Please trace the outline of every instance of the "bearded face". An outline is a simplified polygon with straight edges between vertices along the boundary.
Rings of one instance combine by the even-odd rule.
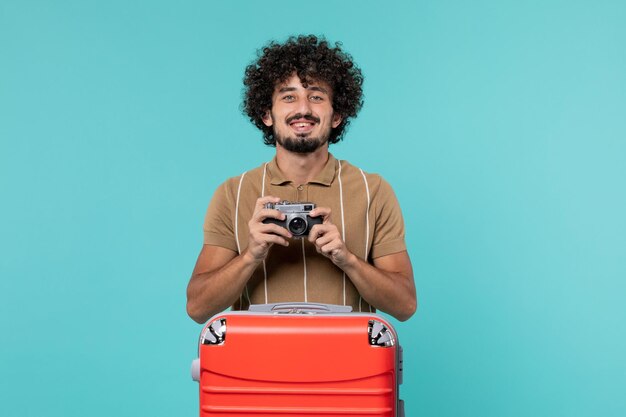
[[[328,142],[332,129],[338,127],[342,120],[340,115],[335,114],[332,105],[332,89],[324,82],[312,80],[302,83],[299,77],[295,74],[284,82],[276,86],[272,101],[272,107],[263,118],[264,125],[272,127],[277,146],[282,147],[288,151],[303,154],[314,152]]]

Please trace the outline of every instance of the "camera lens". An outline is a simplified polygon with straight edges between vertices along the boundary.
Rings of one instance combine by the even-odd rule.
[[[301,235],[305,233],[307,229],[307,223],[304,218],[298,217],[296,217],[291,220],[290,221],[288,225],[288,229],[292,234],[297,235]]]

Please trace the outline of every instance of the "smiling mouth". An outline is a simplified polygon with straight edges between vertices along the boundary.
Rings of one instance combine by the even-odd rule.
[[[305,133],[309,132],[314,128],[315,124],[315,123],[311,121],[307,121],[297,120],[299,121],[294,121],[289,124],[291,128],[295,131],[299,133]]]

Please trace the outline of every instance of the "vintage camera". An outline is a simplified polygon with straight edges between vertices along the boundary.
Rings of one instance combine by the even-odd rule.
[[[307,214],[315,208],[315,204],[310,202],[296,202],[282,201],[279,203],[269,203],[265,204],[265,208],[278,210],[286,215],[285,220],[280,220],[272,218],[267,218],[262,221],[265,223],[273,223],[286,228],[295,237],[303,237],[308,235],[312,227],[316,224],[322,224],[322,217],[312,217]]]

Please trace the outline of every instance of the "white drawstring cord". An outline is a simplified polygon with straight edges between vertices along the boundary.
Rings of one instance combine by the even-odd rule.
[[[238,234],[238,213],[239,209],[240,195],[243,179],[246,173],[245,171],[241,176],[238,188],[236,201],[235,214],[235,234],[238,252],[241,255],[241,249]],[[266,264],[264,259],[263,263],[264,279],[265,302],[267,305],[268,301],[267,278]],[[267,166],[267,162],[264,166],[264,170],[262,180],[262,193],[261,197],[264,197],[265,183],[266,174]],[[251,305],[251,301],[247,283],[245,289],[245,293],[248,300],[249,305]],[[242,304],[242,294],[240,297],[240,307]]]
[[[365,186],[366,192],[367,203],[366,214],[366,223],[365,246],[364,259],[367,263],[368,258],[369,242],[369,221],[370,199],[370,194],[368,182],[366,177],[362,169],[359,169],[363,178]],[[360,294],[359,299],[359,310],[361,313],[361,304],[362,298]],[[369,309],[371,313],[371,305],[370,306],[368,302]]]
[[[238,233],[238,213],[239,207],[240,195],[242,184],[245,175],[246,175],[246,171],[241,175],[238,187],[236,202],[235,213],[235,237],[237,246],[238,254],[241,254],[241,250]]]
[[[268,304],[268,296],[267,275],[267,271],[265,258],[262,263],[263,264],[264,282],[264,286],[265,304]],[[267,168],[267,162],[264,166],[264,167],[261,190],[262,189],[261,197],[265,197],[265,183]]]
[[[237,247],[238,254],[241,255],[241,250],[238,233],[238,215],[240,196],[241,189],[243,180],[246,172],[241,175],[238,187],[237,194],[235,212],[235,236]],[[240,297],[240,308],[244,307],[243,306],[243,293]],[[250,300],[248,294],[248,302]],[[246,286],[246,292],[247,290],[247,284]]]
[[[300,239],[302,243],[303,265],[304,271],[304,302],[308,302],[307,281],[307,268],[306,264],[305,245],[305,239],[303,238],[301,239]]]
[[[367,205],[366,214],[366,231],[365,250],[364,259],[366,262],[368,257],[369,243],[369,221],[370,199],[370,193],[367,179],[363,171],[360,169],[361,174],[363,178],[366,190]]]
[[[339,186],[340,196],[340,209],[341,213],[342,231],[342,239],[345,243],[345,228],[344,213],[343,196],[343,192],[341,176],[342,169],[341,164],[342,161],[337,161],[339,162],[338,175]],[[341,271],[343,272],[342,276],[343,286],[343,305],[346,306],[346,277],[345,272]]]

